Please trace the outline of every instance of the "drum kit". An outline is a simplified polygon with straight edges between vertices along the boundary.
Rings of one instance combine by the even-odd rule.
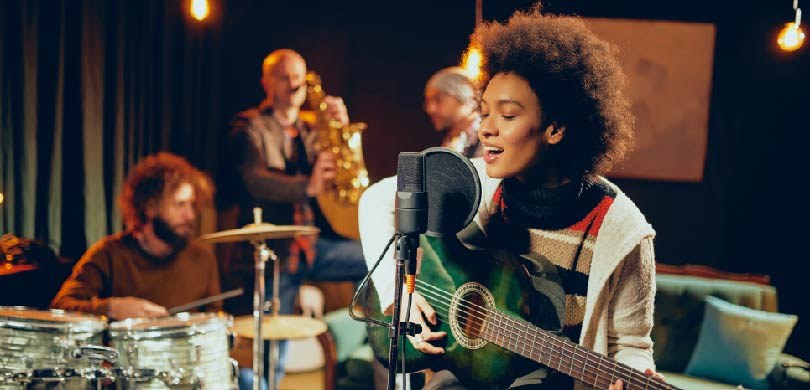
[[[261,209],[254,209],[254,223],[239,229],[227,230],[202,236],[201,241],[213,243],[248,241],[253,245],[256,274],[252,315],[234,318],[224,313],[196,313],[180,312],[167,317],[143,319],[134,318],[108,323],[105,317],[59,310],[38,310],[22,307],[0,307],[0,389],[60,389],[73,390],[96,389],[237,389],[238,365],[229,355],[232,337],[239,337],[253,340],[252,362],[254,379],[263,377],[264,357],[264,341],[270,341],[269,367],[275,367],[278,357],[277,341],[313,337],[326,332],[326,326],[322,321],[305,317],[279,315],[278,300],[279,261],[264,241],[318,233],[317,227],[291,225],[275,225],[261,222]],[[267,260],[273,260],[274,293],[270,302],[271,314],[266,316],[264,265]],[[214,299],[224,299],[235,294],[226,293],[182,306],[195,307]],[[269,388],[276,389],[274,369],[268,371]],[[258,390],[262,381],[253,380],[253,389]]]

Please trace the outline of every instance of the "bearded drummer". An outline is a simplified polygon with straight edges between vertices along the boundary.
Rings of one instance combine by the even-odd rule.
[[[115,320],[167,316],[167,309],[215,295],[220,293],[219,273],[215,258],[209,250],[192,240],[200,205],[211,201],[214,188],[210,178],[181,157],[163,152],[146,157],[133,168],[125,182],[119,202],[126,226],[125,231],[103,238],[89,249],[74,267],[72,273],[51,303],[52,308],[85,312],[106,316]],[[206,305],[207,310],[221,309],[221,302]]]

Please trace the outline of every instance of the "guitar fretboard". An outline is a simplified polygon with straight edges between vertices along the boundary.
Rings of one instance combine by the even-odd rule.
[[[598,389],[606,389],[618,379],[624,381],[624,389],[678,389],[671,385],[652,378],[623,364],[587,349],[566,339],[554,335],[528,322],[494,310],[489,310],[486,316],[485,324],[479,336],[485,340],[572,377]]]

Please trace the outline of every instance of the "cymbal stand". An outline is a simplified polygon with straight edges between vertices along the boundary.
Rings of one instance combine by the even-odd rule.
[[[264,340],[262,330],[265,306],[265,263],[270,259],[274,260],[273,291],[272,306],[274,315],[278,315],[279,267],[278,259],[274,252],[266,244],[265,240],[251,240],[254,249],[255,274],[253,304],[254,334],[253,341],[253,390],[260,390],[264,367]],[[275,390],[275,366],[278,354],[275,342],[270,342],[270,348],[268,380],[269,389]],[[262,208],[253,208],[254,222],[258,227],[262,222]]]
[[[271,257],[276,258],[271,249],[269,249],[264,241],[253,241],[255,269],[253,305],[254,330],[253,347],[253,390],[260,390],[261,380],[263,376],[264,362],[264,346],[262,334],[262,330],[265,302],[265,264]]]

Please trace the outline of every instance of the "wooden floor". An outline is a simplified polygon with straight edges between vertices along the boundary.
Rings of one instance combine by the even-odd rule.
[[[291,373],[285,374],[279,386],[279,390],[324,390],[324,376],[323,369],[322,369],[300,373]]]

